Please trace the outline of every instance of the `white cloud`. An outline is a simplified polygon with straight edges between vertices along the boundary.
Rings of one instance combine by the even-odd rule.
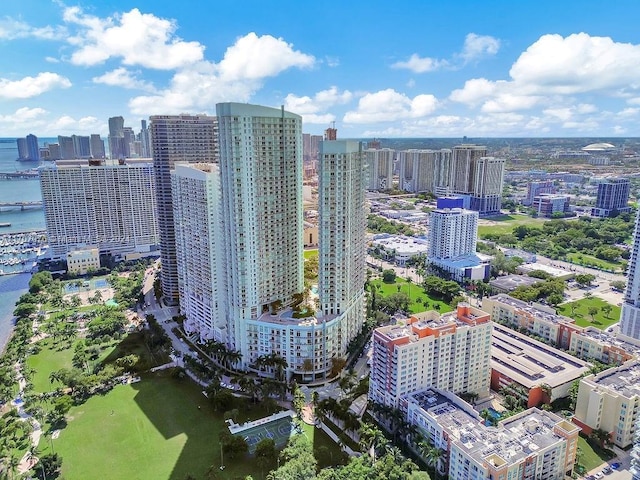
[[[444,67],[448,66],[448,62],[446,60],[442,60],[426,57],[421,57],[417,54],[413,53],[407,61],[400,61],[391,65],[392,68],[399,69],[408,69],[415,73],[423,73],[437,70]]]
[[[498,87],[501,82],[493,82],[483,78],[478,78],[476,79],[467,80],[463,88],[454,90],[449,97],[452,101],[463,103],[471,106],[475,106],[491,97],[498,88]]]
[[[36,96],[55,88],[67,88],[71,86],[71,82],[67,78],[51,72],[43,72],[34,77],[28,76],[21,79],[13,81],[5,78],[0,78],[0,98],[28,98]]]
[[[77,65],[89,66],[99,64],[113,57],[121,58],[123,65],[137,65],[153,69],[170,70],[194,63],[202,60],[205,47],[197,41],[187,42],[174,35],[177,26],[175,21],[160,18],[152,14],[144,14],[134,7],[131,11],[105,18],[101,18],[84,13],[80,7],[66,7],[63,14],[64,21],[79,28],[78,33],[67,40],[77,49],[71,54],[71,62]]]
[[[500,113],[524,110],[529,109],[539,104],[543,99],[543,97],[537,96],[532,96],[520,95],[509,93],[503,93],[496,96],[492,99],[487,100],[483,105],[481,109],[482,112],[491,113]]]
[[[124,67],[120,67],[97,77],[92,78],[92,82],[114,86],[118,86],[129,89],[136,89],[145,90],[151,92],[155,91],[154,87],[149,83],[139,79],[131,72]]]
[[[37,107],[35,108],[23,107],[17,110],[12,114],[4,115],[0,115],[0,122],[5,123],[22,123],[30,121],[36,120],[49,112],[45,111],[47,110]]]
[[[133,114],[146,115],[157,113],[178,113],[194,109],[202,110],[214,107],[216,103],[226,101],[247,101],[256,91],[260,89],[265,78],[277,75],[291,67],[306,68],[311,67],[315,61],[314,57],[294,50],[291,45],[280,39],[267,35],[258,37],[255,33],[250,33],[236,40],[235,44],[227,49],[223,58],[219,64],[207,61],[202,61],[186,66],[175,73],[168,88],[161,91],[156,95],[134,97],[130,100],[129,106]]]
[[[26,38],[33,38],[45,40],[60,40],[66,37],[68,31],[62,26],[56,26],[34,27],[22,21],[14,19],[10,17],[5,17],[0,20],[0,39],[11,40]]]
[[[470,33],[466,36],[462,52],[458,55],[467,63],[484,57],[496,55],[500,47],[500,40],[491,36],[483,35],[478,35],[474,33]]]
[[[387,89],[373,93],[368,93],[359,99],[357,110],[346,112],[343,121],[346,123],[371,123],[396,121],[401,119],[422,117],[430,114],[437,108],[437,99],[432,95],[423,94],[417,96],[412,99],[403,94],[397,92],[393,89]]]
[[[336,86],[333,86],[328,89],[318,92],[313,97],[305,96],[299,97],[293,94],[288,94],[284,101],[285,109],[303,116],[304,123],[321,124],[325,124],[335,120],[335,115],[328,113],[322,113],[335,106],[345,104],[353,98],[353,94],[347,90],[340,92]]]
[[[45,61],[49,62],[50,63],[59,63],[60,61],[60,60],[54,57],[48,56],[46,58],[45,56]]]
[[[94,133],[103,130],[103,122],[92,116],[83,117],[77,120],[69,115],[64,115],[48,123],[47,127],[47,131],[57,132],[61,132],[61,134],[74,133]]]

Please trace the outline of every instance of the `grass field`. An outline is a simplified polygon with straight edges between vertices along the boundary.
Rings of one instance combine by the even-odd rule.
[[[587,472],[598,467],[612,458],[612,457],[602,450],[597,449],[597,450],[592,447],[583,436],[579,436],[578,441],[578,448],[582,453],[580,458],[580,462],[585,468]]]
[[[440,300],[431,297],[427,295],[422,287],[413,283],[409,284],[406,280],[397,277],[395,283],[391,284],[385,283],[380,279],[372,280],[371,284],[376,286],[378,290],[384,297],[398,292],[398,286],[400,287],[400,291],[408,294],[411,300],[410,307],[410,313],[417,313],[430,310],[435,310],[435,305],[440,305],[440,313],[452,311],[452,308],[446,303]],[[422,303],[418,303],[417,298],[428,302],[428,307]]]
[[[314,249],[310,250],[304,250],[303,255],[304,253],[304,258],[307,259],[313,257],[317,257],[318,255],[318,249]]]
[[[557,306],[559,314],[575,319],[577,325],[582,327],[593,326],[602,330],[618,322],[620,315],[620,307],[612,305],[597,297],[590,297]],[[588,313],[589,306],[598,308],[598,313],[594,315],[594,321]],[[611,308],[611,311],[606,317],[600,308],[608,304]],[[572,314],[571,307],[572,304],[576,305],[574,314]]]
[[[221,415],[212,411],[197,386],[191,382],[174,380],[165,374],[146,377],[140,382],[130,385],[116,387],[105,396],[94,396],[84,404],[70,409],[68,425],[53,442],[54,450],[63,457],[63,476],[67,479],[105,478],[106,471],[109,478],[145,479],[149,478],[182,480],[188,473],[202,479],[210,465],[220,466],[220,451],[218,436],[222,428],[226,428]],[[250,462],[225,459],[225,477],[232,478],[260,474]],[[42,443],[43,448],[49,448],[47,443]]]
[[[501,216],[479,221],[478,234],[480,238],[489,233],[494,234],[508,234],[512,233],[514,227],[520,225],[541,226],[544,222],[550,220],[546,218],[533,218],[526,215],[501,215]]]
[[[59,384],[53,386],[49,380],[49,375],[54,371],[64,368],[72,368],[73,349],[69,348],[58,350],[51,338],[46,339],[42,340],[37,344],[41,347],[41,351],[37,354],[28,356],[27,361],[27,365],[35,371],[32,378],[33,387],[35,392],[44,393],[55,389]]]
[[[569,253],[566,255],[567,261],[580,265],[591,266],[601,269],[614,272],[619,271],[625,272],[626,268],[626,263],[616,262],[612,262],[597,258],[597,257],[581,253]]]

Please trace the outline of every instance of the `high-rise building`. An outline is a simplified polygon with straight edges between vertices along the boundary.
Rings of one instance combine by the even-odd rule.
[[[49,152],[49,159],[52,160],[57,160],[61,159],[61,151],[59,143],[49,143],[45,145],[48,148]]]
[[[449,184],[453,193],[466,194],[470,195],[474,193],[474,186],[475,168],[477,160],[487,156],[487,148],[483,146],[467,144],[453,147],[451,168],[449,172]]]
[[[205,164],[177,164],[171,173],[176,244],[176,254],[181,313],[186,317],[184,327],[187,332],[194,334],[202,341],[213,339],[220,342],[226,341],[226,300],[223,296],[226,292],[224,275],[225,269],[224,234],[220,228],[219,210],[221,206],[220,178],[217,164],[207,163]]]
[[[29,159],[29,155],[26,138],[16,138],[18,153],[18,160],[27,160]]]
[[[105,147],[104,142],[101,138],[99,134],[91,134],[90,139],[90,149],[91,157],[95,159],[105,159]]]
[[[632,476],[632,480],[640,480],[640,417],[636,423],[634,442],[634,445],[630,455],[631,459],[630,469]]]
[[[38,139],[34,134],[29,134],[26,138],[28,157],[29,160],[36,161],[40,161],[40,155],[39,148]]]
[[[616,178],[614,179],[608,179],[598,184],[598,189],[595,207],[592,210],[592,216],[597,217],[609,217],[615,214],[631,212],[631,208],[628,204],[630,189],[630,183],[628,179],[624,178]]]
[[[73,138],[69,136],[58,136],[58,142],[60,150],[60,159],[67,160],[71,160],[76,158]]]
[[[449,182],[449,172],[451,164],[451,158],[452,152],[450,149],[432,150],[423,150],[411,149],[398,152],[399,162],[399,188],[408,192],[412,192],[447,193]],[[445,190],[442,192],[438,191],[441,189]]]
[[[113,159],[119,159],[126,158],[124,150],[125,149],[124,142],[124,119],[121,115],[116,117],[110,117],[108,120],[109,130],[109,134],[108,138],[110,158]]]
[[[475,254],[477,242],[478,216],[478,212],[456,208],[448,209],[437,209],[431,212],[429,235],[430,244],[429,257],[436,259],[450,259],[468,255]]]
[[[324,132],[324,140],[337,140],[337,130],[334,125],[333,127],[327,128]]]
[[[471,198],[470,208],[482,214],[496,214],[500,212],[501,206],[504,175],[506,160],[493,157],[483,157],[475,160],[475,167],[473,173],[473,188]]]
[[[217,121],[215,117],[203,115],[201,116],[178,115],[174,116],[154,116],[150,118],[153,149],[153,162],[155,174],[158,217],[158,226],[160,234],[161,259],[162,263],[161,282],[164,297],[171,303],[177,303],[179,294],[175,247],[175,233],[170,173],[176,162],[191,163],[214,163],[218,161],[217,142]]]
[[[287,360],[287,373],[302,381],[324,378],[333,367],[333,359],[345,357],[348,344],[360,331],[364,315],[365,251],[364,162],[359,141],[328,141],[322,143],[319,195],[320,224],[319,279],[317,294],[305,289],[303,279],[302,150],[301,117],[283,110],[248,104],[224,103],[217,105],[220,150],[219,166],[178,165],[172,175],[176,257],[181,309],[186,316],[185,329],[202,340],[213,338],[242,353],[242,366],[251,369],[260,356],[276,354]],[[152,119],[155,157],[163,151],[157,141],[156,120]],[[272,370],[260,373],[275,374]]]
[[[627,285],[622,306],[619,328],[620,332],[624,339],[635,344],[640,344],[640,272],[638,263],[640,259],[640,209],[637,213],[634,234],[634,240],[629,261],[629,265],[627,273]]]
[[[90,136],[84,136],[72,135],[71,137],[73,141],[74,147],[74,154],[75,158],[80,159],[87,159],[91,157]]]
[[[141,129],[139,137],[141,144],[141,156],[144,158],[149,158],[152,156],[151,143],[150,131],[147,127],[147,120],[141,120]]]
[[[492,326],[489,314],[461,302],[455,311],[441,316],[435,311],[424,312],[413,316],[407,320],[406,325],[393,325],[376,328],[373,335],[373,352],[370,378],[369,399],[388,406],[398,408],[401,399],[407,395],[431,387],[457,393],[473,393],[482,398],[488,397],[491,373],[491,334]]]
[[[65,259],[69,252],[89,246],[97,246],[101,254],[108,254],[122,259],[129,254],[149,254],[157,250],[158,238],[156,215],[154,173],[151,163],[119,165],[89,166],[88,162],[71,162],[67,165],[61,162],[56,166],[51,166],[40,171],[40,181],[50,255],[52,259]]]
[[[364,150],[368,174],[367,190],[374,191],[380,191],[392,189],[393,184],[393,163],[395,150],[386,148],[384,149],[368,149]]]

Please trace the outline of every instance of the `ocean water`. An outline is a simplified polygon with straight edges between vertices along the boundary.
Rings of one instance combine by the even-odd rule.
[[[0,276],[0,350],[3,349],[9,337],[13,323],[12,313],[16,302],[21,295],[27,291],[30,274],[15,274],[6,276]],[[45,229],[44,215],[42,208],[21,210],[19,208],[0,211],[0,223],[11,223],[11,227],[0,227],[0,234]],[[42,200],[38,178],[30,179],[16,179],[8,180],[0,179],[0,202],[27,201],[37,201]],[[13,172],[36,168],[44,164],[44,162],[17,162],[18,155],[16,138],[0,138],[0,172]],[[38,140],[41,146],[46,142],[52,143],[58,140],[53,138],[43,138]]]

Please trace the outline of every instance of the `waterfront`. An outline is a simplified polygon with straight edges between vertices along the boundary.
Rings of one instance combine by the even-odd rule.
[[[0,276],[0,353],[4,350],[7,341],[10,335],[11,330],[13,326],[13,317],[12,313],[16,303],[20,296],[28,291],[28,285],[31,275],[30,273]]]

